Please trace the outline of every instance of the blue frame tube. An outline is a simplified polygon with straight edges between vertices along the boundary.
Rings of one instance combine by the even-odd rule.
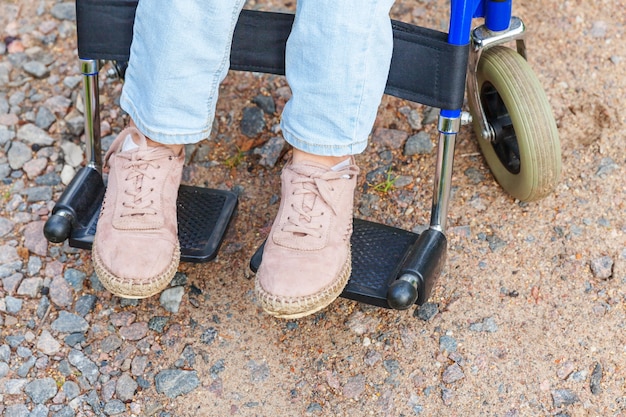
[[[512,11],[512,0],[488,0],[485,4],[485,26],[492,31],[503,31],[509,29]]]

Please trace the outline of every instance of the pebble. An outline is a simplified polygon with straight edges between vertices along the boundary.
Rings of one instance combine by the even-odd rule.
[[[400,149],[408,138],[408,133],[404,131],[395,129],[381,128],[376,128],[372,135],[372,143],[381,145],[387,148],[392,149]]]
[[[48,162],[47,158],[36,158],[30,160],[25,163],[22,168],[25,173],[29,179],[33,180],[40,176],[44,171],[47,166]]]
[[[143,339],[147,334],[149,329],[147,323],[143,322],[137,322],[139,323],[134,323],[128,326],[121,327],[119,330],[119,334],[126,340],[135,341]]]
[[[43,279],[36,277],[34,278],[27,278],[23,280],[18,289],[17,292],[18,295],[26,296],[31,298],[35,298],[40,292],[43,287]]]
[[[115,399],[106,403],[104,407],[104,412],[107,416],[118,415],[123,413],[127,410],[123,402],[119,400]]]
[[[442,377],[443,383],[450,384],[459,381],[465,377],[464,373],[461,367],[458,363],[454,363],[447,367],[443,373]]]
[[[612,258],[609,256],[605,256],[593,259],[590,263],[590,267],[593,275],[597,278],[602,279],[608,279],[612,277],[613,273],[613,267],[614,263]]]
[[[457,348],[457,341],[453,337],[446,335],[440,337],[439,341],[439,345],[440,351],[449,353],[452,352],[456,352]]]
[[[83,161],[84,157],[81,147],[73,142],[69,141],[66,141],[61,144],[61,148],[63,151],[64,156],[64,160],[67,164],[73,168],[80,166]]]
[[[24,165],[26,163],[32,159],[32,152],[30,147],[21,142],[12,142],[11,146],[7,154],[9,166],[14,170],[21,169]]]
[[[163,333],[164,329],[167,324],[169,320],[169,318],[164,316],[155,316],[150,319],[148,323],[148,328],[158,333]]]
[[[37,78],[43,78],[47,77],[50,73],[47,67],[44,63],[37,61],[30,61],[25,63],[22,67],[26,73],[30,74]]]
[[[111,334],[103,339],[100,343],[100,350],[104,353],[109,353],[120,348],[123,343],[123,340],[115,334]]]
[[[56,121],[56,117],[46,106],[40,106],[36,113],[35,122],[34,120],[35,125],[43,130],[48,130],[52,124]]]
[[[5,409],[4,416],[7,417],[30,417],[30,412],[28,408],[24,405],[22,404],[17,404],[9,406]]]
[[[83,286],[84,279],[86,278],[86,274],[82,271],[78,270],[74,268],[67,268],[64,273],[64,278],[73,289],[77,291],[82,290]]]
[[[72,21],[76,20],[76,11],[74,2],[61,2],[63,3],[58,3],[53,6],[50,11],[50,14],[54,17],[60,20],[67,20]]]
[[[287,144],[285,140],[281,136],[277,136],[269,139],[265,144],[260,147],[254,149],[253,153],[260,156],[260,160],[257,162],[262,166],[264,166],[269,168],[273,168],[282,154]]]
[[[5,145],[15,137],[15,133],[7,127],[0,124],[0,146],[4,147]]]
[[[184,287],[179,286],[177,287],[169,288],[163,291],[160,296],[160,303],[163,308],[167,311],[174,313],[178,313],[184,292]]]
[[[348,398],[355,399],[355,400],[364,392],[365,388],[366,379],[364,375],[359,374],[349,378],[343,387],[342,390],[343,395]]]
[[[82,317],[84,317],[92,311],[95,306],[98,299],[95,295],[87,294],[80,297],[76,302],[74,308],[75,312]]]
[[[47,407],[42,404],[37,404],[33,409],[28,416],[31,417],[48,417],[49,413],[49,411],[48,407]]]
[[[61,276],[56,276],[52,281],[49,288],[49,295],[52,302],[56,305],[60,307],[71,307],[73,300],[73,292],[71,287],[67,281]]]
[[[552,391],[553,404],[555,408],[558,408],[565,405],[570,405],[580,401],[577,395],[572,391],[568,389],[558,389]]]
[[[253,138],[257,136],[265,129],[266,125],[264,117],[264,112],[261,108],[257,107],[244,107],[242,118],[240,124],[240,129],[243,134],[249,137]]]
[[[45,354],[50,356],[54,355],[59,352],[61,346],[59,342],[46,330],[42,330],[42,332],[38,339],[36,347],[41,352]]]
[[[68,355],[68,361],[78,369],[86,378],[91,384],[95,383],[100,374],[97,366],[90,360],[86,357],[84,353],[73,348]]]
[[[420,319],[424,321],[429,321],[439,312],[438,307],[436,303],[427,302],[422,305],[416,309],[414,314]]]
[[[128,402],[132,400],[138,387],[137,382],[127,373],[123,373],[117,381],[115,391],[117,398],[124,402]]]
[[[23,302],[21,299],[10,296],[8,296],[4,298],[6,305],[6,312],[10,314],[16,314],[20,312],[22,308]]]
[[[590,377],[590,390],[593,395],[598,395],[602,392],[601,386],[601,382],[603,375],[603,371],[602,366],[599,362],[595,362],[594,368]]]
[[[498,327],[493,317],[488,317],[490,318],[486,318],[480,322],[470,324],[469,329],[476,332],[486,332],[493,333],[498,331]]]
[[[54,139],[50,136],[42,129],[33,124],[29,123],[20,127],[17,132],[17,138],[28,143],[32,145],[34,144],[44,146],[49,146],[54,143]]]
[[[175,369],[170,369],[159,372],[155,377],[155,384],[158,392],[165,395],[170,398],[174,398],[180,395],[187,394],[199,386],[199,380],[196,371],[191,371]]]
[[[75,382],[71,381],[67,381],[62,385],[62,390],[68,400],[72,400],[80,395],[80,387]]]
[[[56,381],[52,378],[43,378],[34,380],[25,385],[24,391],[30,398],[35,404],[41,404],[52,398],[56,395],[57,391],[57,386]]]
[[[82,317],[66,311],[61,310],[57,319],[51,325],[53,330],[64,333],[68,333],[85,332],[90,327],[86,320]]]
[[[273,115],[276,111],[276,106],[274,100],[271,96],[267,96],[262,94],[260,94],[252,99],[252,102],[261,108],[266,114]]]
[[[419,155],[428,154],[432,153],[434,146],[431,139],[430,135],[423,131],[421,131],[416,134],[409,137],[406,142],[404,149],[404,155],[407,156]]]

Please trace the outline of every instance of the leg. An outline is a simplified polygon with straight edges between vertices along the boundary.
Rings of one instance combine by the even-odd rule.
[[[358,170],[351,155],[364,151],[385,88],[393,45],[389,11],[393,0],[373,0],[367,1],[299,0],[293,29],[287,44],[286,75],[294,95],[285,107],[282,120],[283,135],[294,148],[293,160],[284,168],[282,175],[282,198],[278,213],[265,245],[263,259],[256,277],[256,291],[263,307],[267,312],[278,317],[297,318],[313,313],[325,307],[340,295],[351,273],[350,239],[352,231],[353,197]]]
[[[184,161],[183,144],[196,142],[208,137],[213,120],[218,87],[228,71],[231,39],[243,0],[179,0],[175,1],[141,0],[137,10],[130,60],[121,101],[123,107],[131,117],[131,125],[118,136],[105,157],[105,162],[109,169],[109,180],[93,245],[94,267],[104,286],[116,295],[131,298],[142,298],[156,294],[166,287],[177,270],[180,254],[177,232],[176,200]]]

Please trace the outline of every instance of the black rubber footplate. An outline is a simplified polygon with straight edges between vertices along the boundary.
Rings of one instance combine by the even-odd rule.
[[[228,226],[237,206],[237,197],[235,193],[228,191],[181,185],[179,189],[177,204],[178,228],[179,239],[181,246],[181,262],[208,262],[215,258],[223,240]],[[69,241],[70,246],[86,249],[91,249],[95,233],[100,209],[96,211],[90,222],[82,222],[86,227],[73,227]],[[94,203],[101,206],[101,201]]]
[[[390,308],[387,299],[387,291],[389,287],[396,279],[404,261],[419,235],[408,231],[359,219],[354,219],[354,231],[351,239],[352,249],[352,273],[350,279],[341,296],[353,300],[385,308]],[[256,272],[261,262],[264,244],[260,246],[251,259],[250,264],[251,269]]]

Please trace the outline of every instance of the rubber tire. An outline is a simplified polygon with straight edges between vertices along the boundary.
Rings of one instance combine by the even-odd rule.
[[[491,143],[481,138],[478,120],[478,111],[470,105],[470,111],[473,117],[473,123],[481,151],[493,175],[505,191],[520,201],[528,202],[540,199],[550,194],[555,188],[560,178],[561,170],[561,151],[558,133],[552,110],[545,93],[536,76],[527,61],[513,49],[501,46],[496,46],[484,51],[477,68],[478,92],[482,91],[485,82],[489,82],[500,96],[510,116],[519,147],[520,159],[520,169],[518,174],[511,173],[497,156]]]

